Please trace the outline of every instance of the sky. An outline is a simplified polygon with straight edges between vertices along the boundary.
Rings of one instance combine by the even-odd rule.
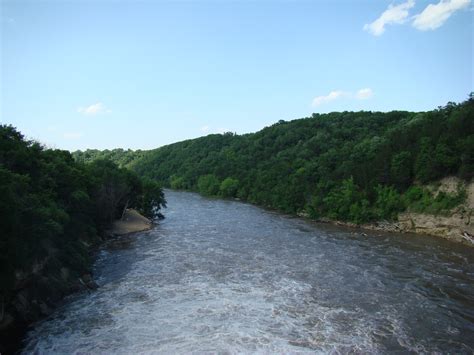
[[[29,138],[37,140],[49,147],[72,150],[125,148],[150,149],[171,143],[212,133],[235,132],[239,134],[257,131],[280,120],[289,120],[332,111],[382,111],[399,110],[426,111],[445,105],[448,101],[461,102],[473,91],[473,34],[474,4],[469,0],[408,0],[396,1],[374,0],[230,0],[158,1],[82,0],[0,0],[1,58],[0,85],[0,123],[13,125]]]

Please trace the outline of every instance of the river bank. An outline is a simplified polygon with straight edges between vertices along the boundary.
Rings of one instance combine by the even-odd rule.
[[[398,221],[380,221],[358,225],[350,222],[337,221],[324,218],[317,219],[316,222],[324,223],[370,231],[376,231],[407,234],[408,233],[443,238],[458,243],[474,247],[474,226],[470,221],[471,213],[467,216],[460,213],[449,216],[440,216],[417,213],[412,213],[406,212],[399,215]],[[308,218],[308,216],[300,213],[299,217]]]
[[[14,353],[20,348],[23,336],[30,325],[50,315],[62,302],[65,297],[73,293],[83,291],[90,292],[98,287],[90,268],[85,266],[83,270],[72,270],[62,267],[57,274],[51,272],[48,258],[32,265],[30,273],[18,271],[14,274],[16,286],[15,293],[10,300],[0,300],[0,354],[4,355]],[[83,243],[93,258],[98,248],[107,240],[113,237],[148,230],[153,227],[153,223],[135,210],[129,209],[124,212],[122,219],[114,221],[110,229],[93,244]]]
[[[474,182],[464,184],[461,180],[454,177],[450,177],[440,180],[437,185],[427,186],[435,196],[441,192],[452,194],[459,190],[460,187],[466,191],[466,197],[463,203],[449,211],[437,215],[425,213],[418,213],[411,211],[406,211],[399,214],[397,221],[379,221],[357,225],[353,223],[340,221],[336,221],[324,218],[317,220],[320,222],[370,230],[400,233],[413,233],[423,235],[435,236],[455,242],[474,247]],[[307,215],[299,214],[303,217],[308,217]]]

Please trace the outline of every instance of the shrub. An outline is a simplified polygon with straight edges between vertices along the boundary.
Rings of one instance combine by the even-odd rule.
[[[239,181],[230,177],[225,178],[220,185],[220,195],[224,197],[235,197],[237,193],[238,189]]]
[[[212,174],[207,174],[209,175],[204,175],[199,178],[198,181],[198,191],[202,194],[208,196],[217,196],[219,192],[220,186],[219,180],[218,180],[216,176]]]

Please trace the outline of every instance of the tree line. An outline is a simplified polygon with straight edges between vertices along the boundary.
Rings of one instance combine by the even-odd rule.
[[[170,188],[195,191],[212,196],[234,197],[289,213],[305,212],[315,218],[325,217],[358,223],[382,219],[393,219],[402,211],[408,209],[437,213],[448,210],[464,200],[465,192],[460,189],[457,193],[433,195],[424,185],[452,174],[469,181],[474,176],[474,99],[472,93],[467,100],[459,104],[450,102],[446,106],[425,112],[394,111],[390,112],[338,112],[319,114],[287,122],[282,120],[253,134],[237,135],[232,133],[214,134],[169,145],[150,151],[127,152],[127,167]],[[94,159],[90,151],[73,153],[77,159]]]

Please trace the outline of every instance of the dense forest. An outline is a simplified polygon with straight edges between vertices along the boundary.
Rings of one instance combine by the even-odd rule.
[[[237,197],[243,200],[289,213],[306,213],[315,218],[323,217],[358,223],[383,219],[394,219],[399,212],[408,209],[437,213],[447,210],[460,203],[465,198],[465,191],[460,190],[455,194],[440,193],[434,197],[424,185],[449,175],[455,175],[466,180],[472,179],[474,172],[474,98],[472,93],[464,103],[451,103],[428,112],[338,112],[326,114],[314,114],[310,117],[289,121],[280,121],[254,134],[238,135],[231,133],[210,135],[165,146],[154,150],[133,152],[120,150],[75,152],[74,157],[79,161],[89,161],[106,156],[144,176],[159,182],[167,187],[196,191],[209,196]]]
[[[147,151],[139,150],[130,150],[132,149],[125,150],[121,148],[110,150],[105,150],[89,149],[83,152],[79,151],[72,153],[74,158],[78,161],[82,163],[90,163],[96,160],[101,159],[109,160],[113,162],[120,167],[128,167],[135,161],[146,155]]]
[[[68,151],[46,149],[38,143],[27,139],[12,126],[0,125],[0,312],[0,325],[16,320],[27,323],[46,311],[47,307],[67,293],[72,284],[90,268],[90,246],[99,242],[112,221],[120,217],[125,206],[135,208],[145,215],[152,218],[157,215],[165,202],[163,192],[156,182],[140,178],[131,170],[120,168],[110,160],[98,159],[89,164],[77,163]]]

